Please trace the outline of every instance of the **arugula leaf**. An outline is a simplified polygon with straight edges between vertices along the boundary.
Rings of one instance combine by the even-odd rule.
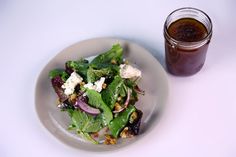
[[[97,92],[96,91],[91,89],[87,89],[86,92],[87,97],[88,95],[89,101],[88,103],[92,106],[93,106],[102,110],[104,112],[101,114],[103,121],[104,125],[108,125],[111,120],[113,119],[113,115],[110,109],[104,102],[102,99],[101,94]]]
[[[64,70],[58,69],[53,69],[55,70],[51,70],[49,73],[50,80],[51,79],[52,79],[56,77],[56,76],[60,76],[63,81],[66,81],[69,77],[69,76]]]
[[[111,83],[105,90],[103,90],[102,94],[102,98],[107,105],[111,108],[109,109],[113,109],[113,108],[121,91],[123,86],[124,86],[124,81],[118,74]]]
[[[121,44],[116,44],[114,45],[113,45],[111,49],[108,51],[99,55],[92,60],[90,64],[93,67],[98,67],[102,65],[111,64],[111,61],[114,60],[117,64],[121,64],[123,57],[123,48],[119,45]]]
[[[114,65],[115,66],[111,66],[104,68],[99,69],[95,69],[91,67],[90,66],[87,72],[87,78],[88,82],[94,82],[101,78],[102,77],[106,77],[111,78],[115,75],[118,74],[119,70],[118,71],[119,67]]]
[[[81,59],[77,61],[67,61],[66,63],[66,67],[73,69],[75,71],[80,75],[86,80],[87,74],[87,70],[89,66],[88,60],[82,59]]]

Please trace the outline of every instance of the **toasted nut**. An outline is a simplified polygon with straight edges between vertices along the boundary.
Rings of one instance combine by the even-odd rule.
[[[70,95],[69,100],[70,101],[68,102],[75,103],[77,96],[77,94],[73,93],[75,94]]]
[[[105,83],[104,84],[103,82],[102,87],[104,90],[107,86],[107,84]]]
[[[76,99],[77,95],[78,94],[73,93],[75,94],[70,95],[70,99],[73,99],[71,100]]]
[[[118,97],[117,100],[117,101],[121,101],[122,99],[122,97]]]
[[[132,124],[138,117],[138,116],[137,112],[133,112],[130,117],[129,122]]]
[[[117,61],[114,59],[112,59],[111,62],[113,64],[117,64]]]
[[[127,66],[129,64],[128,60],[125,60],[125,62],[124,62]]]
[[[121,110],[122,107],[121,106],[118,102],[116,102],[114,107],[115,111],[117,111]]]
[[[113,137],[110,135],[106,134],[105,137],[105,139],[104,144],[108,145],[112,144],[110,145],[113,145],[117,143],[117,139]]]
[[[128,138],[133,137],[133,136],[129,130],[128,126],[127,128],[126,126],[120,134],[120,137],[123,138]]]
[[[85,81],[84,83],[83,81],[79,83],[81,85],[79,86],[84,86],[85,85]]]
[[[56,104],[59,105],[61,103],[59,98],[56,99]]]

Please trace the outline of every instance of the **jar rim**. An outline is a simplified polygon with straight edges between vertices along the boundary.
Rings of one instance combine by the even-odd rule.
[[[179,8],[173,11],[168,15],[164,24],[164,37],[170,39],[173,44],[178,45],[185,47],[197,47],[195,46],[199,47],[203,45],[208,42],[209,39],[211,39],[212,33],[212,22],[209,16],[203,11],[199,9],[191,7],[181,7],[183,8]],[[201,13],[208,19],[210,28],[209,29],[207,35],[207,36],[202,39],[198,41],[190,42],[183,41],[179,41],[170,36],[167,30],[168,30],[167,22],[170,17],[175,13],[179,11],[181,11],[182,10],[192,10],[197,11]]]

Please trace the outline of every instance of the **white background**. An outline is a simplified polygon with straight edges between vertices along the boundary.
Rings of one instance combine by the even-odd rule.
[[[236,157],[236,151],[236,37],[236,9],[236,1],[232,0],[217,1],[195,0],[139,0],[56,0],[0,0],[0,84],[1,105],[0,110],[0,157],[50,156],[63,157],[110,156],[114,157],[129,156],[137,156],[182,157]],[[169,75],[170,89],[170,99],[164,114],[160,122],[151,133],[136,143],[123,150],[102,154],[91,153],[78,150],[66,146],[53,137],[40,123],[35,111],[34,96],[34,90],[37,76],[45,64],[62,49],[76,42],[89,38],[109,36],[135,41],[146,48],[163,64],[164,53],[163,38],[163,26],[166,16],[173,10],[185,6],[192,6],[203,10],[210,16],[213,22],[213,37],[209,48],[205,66],[199,73],[191,77],[176,77]]]

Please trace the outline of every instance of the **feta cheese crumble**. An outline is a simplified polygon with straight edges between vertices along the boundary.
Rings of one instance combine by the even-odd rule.
[[[122,64],[120,66],[120,75],[121,77],[126,79],[128,78],[141,77],[141,71],[138,69],[130,65]]]
[[[90,82],[84,85],[85,88],[92,89],[98,92],[101,92],[102,90],[102,86],[105,81],[105,77],[101,77],[100,79],[95,82],[94,83],[94,84]]]
[[[73,94],[75,88],[77,84],[80,84],[78,83],[82,82],[83,78],[75,72],[74,71],[62,86],[60,86],[64,89],[64,93],[67,95]]]

